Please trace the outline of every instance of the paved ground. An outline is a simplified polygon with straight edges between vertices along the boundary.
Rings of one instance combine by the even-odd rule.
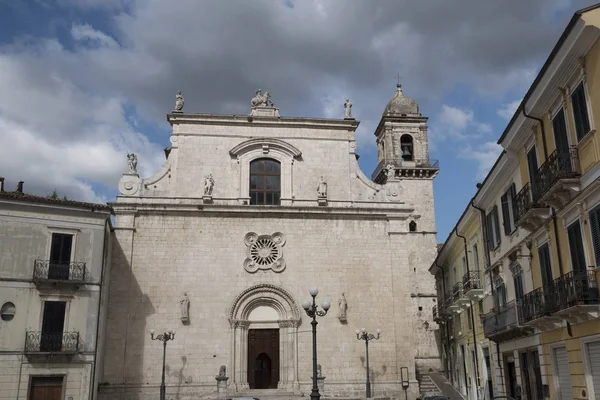
[[[432,380],[435,384],[445,396],[447,396],[452,400],[464,400],[464,398],[445,378],[441,373],[436,372],[432,372],[428,374]]]

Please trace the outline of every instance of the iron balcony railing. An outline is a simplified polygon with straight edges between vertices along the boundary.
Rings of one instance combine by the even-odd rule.
[[[33,277],[34,281],[59,281],[76,282],[81,283],[85,281],[86,273],[86,262],[57,263],[47,260],[35,260],[34,263]]]
[[[29,331],[26,334],[25,347],[24,351],[28,354],[35,353],[53,353],[72,354],[77,353],[79,342],[79,332],[51,332]]]
[[[537,199],[539,199],[539,196],[532,196],[532,188],[529,182],[522,187],[522,188],[517,194],[513,203],[513,212],[515,217],[515,221],[519,221],[529,210],[535,207],[543,207],[537,203]],[[536,197],[536,201],[532,200]]]
[[[438,313],[437,309],[438,311],[437,305],[434,305],[432,308],[432,312],[433,320],[437,320],[438,318]]]
[[[477,289],[481,289],[480,275],[479,271],[469,271],[463,276],[462,289],[465,294],[472,290]]]
[[[538,288],[524,295],[520,301],[518,309],[519,313],[519,318],[525,323],[536,319],[541,318],[548,314],[546,308],[546,304],[544,300],[544,294],[541,288]]]
[[[561,151],[555,150],[539,168],[537,172],[537,182],[539,182],[539,190],[534,190],[534,201],[536,201],[548,191],[553,186],[555,182],[561,179],[573,178],[579,176],[578,167],[578,154],[576,148],[570,148],[569,151]]]
[[[519,321],[516,302],[513,300],[497,310],[498,311],[492,311],[485,315],[483,319],[483,324],[485,337],[489,337],[493,335],[507,330],[515,326],[519,325]]]
[[[462,284],[461,282],[457,282],[453,287],[453,301],[454,303],[458,301],[462,296],[463,293]]]
[[[587,270],[580,272],[570,272],[561,276],[554,280],[555,296],[554,308],[558,311],[578,305],[587,305],[598,304],[599,300],[599,292],[596,277],[596,272],[592,270]]]

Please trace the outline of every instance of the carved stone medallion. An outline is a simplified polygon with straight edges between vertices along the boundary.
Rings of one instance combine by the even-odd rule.
[[[259,270],[267,270],[271,269],[275,272],[282,272],[285,268],[285,262],[283,258],[283,252],[282,248],[285,243],[285,237],[281,232],[276,232],[271,235],[257,235],[254,231],[245,235],[244,241],[247,247],[247,257],[244,263],[244,267],[247,272],[253,273]]]

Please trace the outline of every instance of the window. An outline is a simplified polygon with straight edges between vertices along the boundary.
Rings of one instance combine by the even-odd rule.
[[[538,248],[538,254],[541,272],[541,275],[543,287],[545,293],[549,293],[553,280],[553,276],[551,266],[549,247],[548,243],[544,243],[543,245]]]
[[[581,82],[571,94],[571,98],[573,109],[573,113],[576,131],[576,135],[578,140],[580,140],[591,130],[590,125],[587,106],[585,90],[583,81]]]
[[[409,231],[412,232],[416,232],[417,228],[417,223],[415,221],[411,221],[409,224]]]
[[[478,248],[477,243],[473,243],[472,247],[473,261],[474,269],[477,271],[479,271],[479,259]]]
[[[414,159],[414,154],[413,139],[411,135],[405,134],[403,135],[402,135],[400,140],[401,148],[401,157],[403,161],[413,161]]]
[[[483,310],[483,300],[479,300],[478,304],[478,308],[479,314],[483,314],[484,313]]]
[[[60,351],[62,347],[64,322],[66,309],[66,302],[58,301],[45,301],[44,306],[42,322],[42,330],[40,344],[40,351]]]
[[[495,289],[494,294],[494,305],[499,308],[504,306],[506,303],[506,290],[504,281],[500,275],[494,275],[493,281]]]
[[[277,160],[263,158],[255,160],[250,163],[250,205],[280,205],[281,183],[281,173],[280,164]]]
[[[517,301],[522,299],[522,298],[524,294],[522,276],[522,270],[521,265],[517,264],[512,268],[513,270],[513,281],[515,293],[515,298]]]
[[[516,228],[515,224],[514,211],[514,205],[516,194],[515,184],[513,183],[507,191],[501,197],[503,219],[504,231],[506,236],[510,235]]]
[[[575,221],[575,222],[568,226],[567,230],[570,253],[573,273],[573,275],[581,274],[585,275],[586,271],[586,265],[585,256],[579,220]]]
[[[594,251],[596,266],[600,265],[600,206],[598,206],[589,212],[590,227],[592,238]]]
[[[52,233],[52,238],[50,254],[50,260],[48,274],[48,279],[65,280],[69,280],[69,275],[73,238],[73,234]]]
[[[500,235],[499,224],[498,211],[497,206],[494,206],[492,210],[486,217],[488,238],[490,245],[491,250],[495,250],[500,244]]]
[[[15,303],[9,302],[5,302],[0,309],[0,317],[2,320],[7,322],[12,320],[13,319],[16,312],[16,308],[14,304]]]
[[[537,176],[538,164],[537,158],[536,147],[534,146],[527,152],[527,157],[528,169],[532,194],[532,199],[534,203],[539,199],[539,195],[540,189],[539,180]]]
[[[472,308],[468,308],[467,313],[468,325],[468,329],[469,331],[473,329],[472,322]]]

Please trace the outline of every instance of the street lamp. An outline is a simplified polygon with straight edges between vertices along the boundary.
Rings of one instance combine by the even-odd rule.
[[[173,329],[169,329],[167,332],[160,334],[155,337],[155,331],[153,328],[150,333],[151,333],[151,340],[158,340],[163,342],[163,353],[162,376],[162,380],[160,388],[160,400],[165,400],[165,392],[166,388],[165,383],[165,369],[166,349],[167,341],[174,340],[175,332]]]
[[[312,303],[310,300],[306,300],[301,304],[308,316],[312,318],[312,323],[311,321],[312,328],[313,350],[313,384],[312,391],[310,396],[311,400],[319,400],[320,396],[317,384],[317,346],[316,329],[317,325],[316,316],[324,317],[331,306],[331,302],[327,300],[324,300],[321,306],[323,310],[318,310],[318,307],[316,303],[316,297],[318,293],[318,288],[313,286],[308,290],[312,298]]]
[[[381,333],[380,329],[376,329],[376,336],[367,332],[365,328],[360,329],[362,330],[356,330],[357,340],[365,340],[366,350],[366,398],[371,398],[371,386],[369,370],[369,341],[374,340],[378,340],[380,337],[380,333]]]

